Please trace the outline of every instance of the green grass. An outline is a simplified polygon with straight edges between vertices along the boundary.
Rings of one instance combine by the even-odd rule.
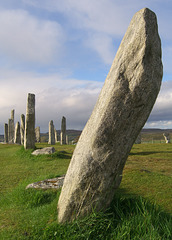
[[[46,190],[24,189],[30,183],[49,178],[60,176],[66,172],[74,147],[75,146],[62,146],[58,144],[55,145],[56,151],[54,154],[47,156],[32,156],[30,150],[25,151],[22,146],[14,145],[6,145],[0,144],[0,235],[0,239],[33,239],[37,240],[58,239],[99,239],[104,240],[115,239],[137,239],[150,240],[171,239],[172,231],[171,227],[172,223],[171,219],[172,205],[171,201],[172,197],[172,183],[171,179],[172,167],[172,144],[148,144],[134,145],[128,158],[123,174],[123,179],[121,184],[109,209],[104,213],[101,212],[97,213],[93,211],[91,215],[83,219],[75,221],[69,224],[61,225],[57,223],[57,204],[60,193],[60,190]],[[42,143],[35,145],[40,148],[47,146],[47,144]]]

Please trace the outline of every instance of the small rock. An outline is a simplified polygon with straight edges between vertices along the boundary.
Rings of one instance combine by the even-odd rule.
[[[39,149],[38,149],[33,152],[32,151],[32,155],[36,155],[47,154],[51,154],[55,152],[55,148],[53,147],[45,147],[47,148]]]

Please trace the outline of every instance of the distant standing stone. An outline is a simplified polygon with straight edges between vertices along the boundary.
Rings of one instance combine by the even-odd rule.
[[[25,149],[34,149],[35,147],[35,95],[30,93],[28,94],[27,105],[26,114],[25,129],[24,146]]]
[[[13,144],[14,142],[14,127],[13,120],[12,119],[8,119],[8,140],[9,144]]]
[[[66,144],[66,119],[63,115],[61,123],[61,128],[60,141],[61,145]]]
[[[17,144],[21,144],[21,140],[20,129],[20,124],[21,123],[17,122],[15,128],[15,134],[14,143]]]
[[[20,127],[21,141],[22,146],[24,144],[24,140],[25,126],[25,115],[23,114],[21,114],[21,123]]]
[[[40,135],[40,127],[39,126],[35,128],[35,141],[39,143],[41,142]]]
[[[52,119],[49,123],[49,139],[48,144],[53,145],[55,144],[55,137],[54,126],[53,121]]]
[[[165,141],[166,143],[170,143],[170,134],[168,133],[163,133],[163,135],[165,139]]]
[[[8,124],[6,122],[4,125],[4,143],[8,143]]]
[[[11,136],[12,140],[11,143],[14,143],[14,137],[15,131],[14,118],[15,111],[13,108],[11,111],[11,121],[12,119],[11,124]]]
[[[144,8],[135,14],[131,21],[130,25],[121,43],[97,102],[91,116],[86,125],[79,139],[69,166],[64,182],[58,204],[58,219],[60,223],[73,220],[78,217],[82,217],[91,213],[93,208],[95,211],[104,210],[108,208],[122,179],[122,174],[125,163],[132,146],[145,123],[151,111],[159,92],[162,78],[161,43],[158,33],[156,15],[148,9]]]

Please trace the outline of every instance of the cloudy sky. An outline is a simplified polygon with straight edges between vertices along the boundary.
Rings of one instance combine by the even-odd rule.
[[[172,0],[146,0],[142,1],[134,0],[85,0],[81,1],[75,0],[5,0],[0,2],[0,134],[4,133],[4,124],[10,117],[11,109],[15,109],[15,121],[19,121],[21,114],[26,112],[27,93],[34,93],[36,96],[36,126],[41,126],[41,132],[48,132],[48,122],[53,119],[56,129],[60,129],[60,124],[62,116],[67,116],[67,129],[82,129],[87,121],[91,113],[120,43],[134,14],[143,7],[147,7],[156,13],[158,21],[159,31],[162,43],[162,48],[164,72],[163,80],[161,90],[153,110],[145,127],[164,128],[172,128],[172,26]]]

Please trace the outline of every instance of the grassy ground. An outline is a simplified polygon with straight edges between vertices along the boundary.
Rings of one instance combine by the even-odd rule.
[[[21,146],[0,144],[0,239],[79,239],[104,239],[137,239],[150,240],[171,239],[172,230],[171,229],[172,224],[171,220],[172,206],[171,200],[172,198],[172,182],[171,178],[172,168],[172,144],[148,144],[134,145],[128,159],[124,170],[122,183],[117,193],[111,206],[106,213],[98,213],[94,212],[88,217],[79,221],[75,221],[71,224],[61,225],[57,224],[57,204],[60,190],[39,190],[31,189],[25,190],[26,184],[49,178],[60,176],[66,172],[74,147],[75,146],[65,146],[55,145],[57,152],[49,156],[32,156],[30,151],[25,151]],[[44,147],[48,144],[37,144],[37,147]]]

